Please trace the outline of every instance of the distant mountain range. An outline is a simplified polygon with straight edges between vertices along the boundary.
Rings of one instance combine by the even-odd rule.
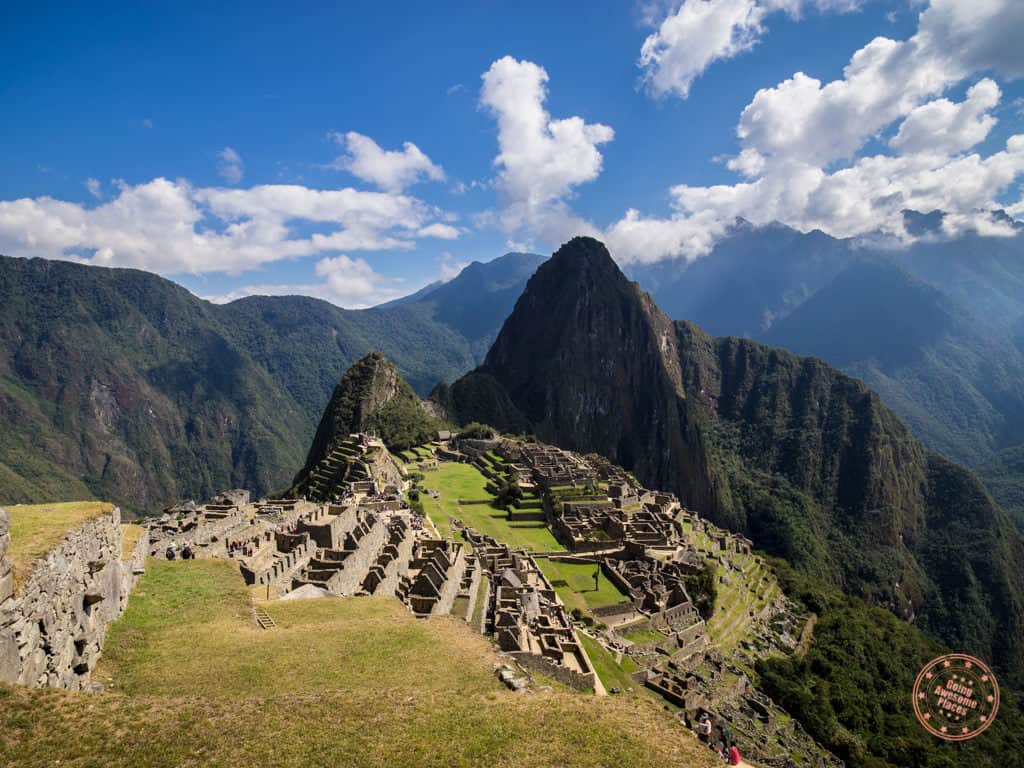
[[[925,444],[955,460],[979,469],[1005,450],[1024,444],[1024,237],[983,237],[971,233],[952,240],[924,240],[909,248],[884,251],[859,242],[836,239],[817,231],[804,234],[781,225],[757,228],[742,223],[707,256],[695,262],[668,261],[628,270],[672,318],[691,320],[712,333],[751,338],[822,359],[860,378],[877,391]],[[908,222],[926,235],[941,219],[941,214],[908,214]],[[1002,502],[1012,506],[997,486],[990,487]]]
[[[226,487],[245,487],[259,493],[287,487],[296,468],[302,464],[319,419],[342,371],[368,352],[383,351],[421,395],[440,381],[452,380],[478,363],[542,256],[511,254],[485,264],[473,263],[454,280],[387,307],[352,312],[309,297],[250,297],[219,306],[200,299],[171,281],[140,271],[89,267],[66,262],[0,257],[0,426],[0,500],[6,503],[96,496],[136,511],[153,510],[180,497],[205,498]]]

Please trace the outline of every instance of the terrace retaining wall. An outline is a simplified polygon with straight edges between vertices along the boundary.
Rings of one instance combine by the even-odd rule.
[[[66,535],[60,544],[37,562],[32,573],[16,595],[12,591],[10,560],[7,556],[9,515],[0,509],[0,681],[36,687],[50,687],[78,690],[86,686],[101,652],[108,625],[123,612],[130,592],[143,569],[149,544],[145,533],[138,540],[128,558],[122,559],[123,532],[119,508],[92,520]]]

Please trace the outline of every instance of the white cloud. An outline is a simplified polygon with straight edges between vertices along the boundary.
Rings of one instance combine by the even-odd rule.
[[[548,74],[545,69],[534,63],[507,56],[494,62],[482,77],[481,104],[497,119],[499,151],[494,163],[500,169],[496,183],[502,197],[501,225],[509,232],[524,228],[551,240],[588,226],[571,215],[565,202],[577,185],[596,179],[602,168],[602,156],[597,147],[615,137],[612,128],[601,124],[588,124],[579,116],[553,120],[544,107]]]
[[[323,299],[343,308],[356,309],[371,307],[400,297],[407,292],[403,289],[401,280],[380,275],[363,259],[340,255],[319,260],[315,267],[316,275],[324,279],[319,283],[293,284],[261,284],[247,285],[218,296],[207,297],[215,303],[225,303],[253,295],[274,296],[303,295]]]
[[[890,145],[902,153],[915,152],[938,152],[953,154],[971,148],[985,139],[997,121],[989,112],[999,103],[1001,92],[998,86],[993,80],[986,78],[973,85],[968,91],[964,101],[956,104],[945,98],[934,100],[912,110],[902,123],[896,136],[890,141]]]
[[[821,81],[800,71],[773,88],[760,89],[741,115],[737,132],[743,149],[752,149],[768,159],[796,159],[822,166],[853,157],[863,144],[901,117],[976,71],[993,70],[1014,78],[1024,72],[1024,47],[1017,44],[1019,30],[1024,28],[1024,4],[1016,0],[936,0],[920,14],[918,32],[906,42],[877,37],[854,54],[841,78],[822,86]]]
[[[465,261],[457,260],[455,256],[446,250],[439,256],[440,275],[439,279],[445,282],[449,281],[459,275],[469,262]]]
[[[436,222],[425,227],[420,228],[417,233],[421,237],[431,237],[440,239],[453,240],[459,238],[460,232],[457,227],[439,222]]]
[[[927,152],[894,156],[878,155],[862,158],[846,168],[830,173],[811,165],[794,163],[750,182],[704,187],[680,185],[671,189],[674,212],[668,219],[645,218],[633,210],[606,231],[610,248],[622,262],[651,262],[678,255],[691,259],[705,255],[739,217],[761,226],[778,220],[803,231],[819,229],[839,238],[881,233],[902,241],[910,238],[903,225],[903,209],[926,211],[937,209],[949,212],[943,225],[950,236],[971,228],[991,234],[1013,234],[1006,226],[994,223],[987,211],[997,207],[996,198],[1024,173],[1024,134],[1011,137],[1004,149],[985,158],[976,153],[952,158],[940,153]]]
[[[1020,217],[1024,216],[1024,188],[1022,188],[1020,200],[1015,204],[1008,206],[1006,210],[1008,214],[1014,217]]]
[[[329,135],[338,143],[346,147],[348,154],[337,159],[332,166],[340,170],[348,171],[358,178],[373,184],[386,191],[397,193],[422,180],[444,181],[445,175],[442,168],[434,163],[413,143],[405,142],[401,151],[385,151],[372,139],[356,132],[351,131],[344,134],[334,132]]]
[[[88,178],[84,183],[89,193],[96,199],[102,199],[103,194],[102,191],[102,186],[100,181],[94,178]]]
[[[643,81],[650,94],[657,96],[673,94],[686,99],[693,83],[714,61],[730,59],[755,47],[764,32],[763,20],[771,13],[781,11],[796,18],[807,5],[821,10],[850,11],[860,6],[860,0],[685,0],[667,9],[667,14],[659,21],[648,18],[658,28],[642,43],[639,65],[643,70]]]
[[[371,306],[399,297],[402,293],[397,281],[381,277],[364,259],[352,259],[344,255],[321,259],[316,266],[316,274],[324,279],[327,294],[334,303],[348,307],[360,307]]]
[[[142,122],[143,127],[149,129],[153,128],[153,123],[152,119],[148,118],[144,118]]]
[[[415,197],[350,189],[318,190],[296,185],[263,185],[244,189],[194,188],[186,182],[159,178],[136,186],[120,183],[116,197],[92,208],[47,197],[0,201],[0,252],[15,255],[74,259],[97,265],[138,267],[164,274],[219,272],[235,274],[278,260],[345,251],[413,248],[417,237],[452,239],[459,231],[436,220],[440,215]],[[319,231],[306,234],[311,224]]]
[[[701,188],[684,184],[671,188],[673,213],[667,218],[645,217],[633,209],[605,232],[618,257],[625,261],[652,261],[671,256],[700,257],[740,216],[758,225],[779,221],[803,230],[818,228],[838,237],[882,234],[904,241],[910,238],[903,225],[902,209],[947,211],[944,226],[950,235],[971,227],[992,234],[1009,234],[1010,230],[987,213],[1024,172],[1024,135],[1011,136],[1003,149],[986,156],[970,150],[985,139],[996,122],[991,114],[1002,94],[991,76],[974,83],[961,103],[937,97],[978,71],[1015,78],[1024,75],[1024,48],[1014,42],[1024,25],[1024,4],[1016,0],[935,0],[920,13],[918,31],[904,42],[877,37],[855,53],[839,79],[826,84],[800,71],[773,88],[760,89],[741,115],[737,130],[741,151],[726,164],[747,181]],[[900,154],[857,157],[867,141],[897,126],[889,144]]]
[[[230,147],[226,147],[218,153],[218,173],[228,184],[237,184],[242,180],[244,173],[244,163],[237,151]]]

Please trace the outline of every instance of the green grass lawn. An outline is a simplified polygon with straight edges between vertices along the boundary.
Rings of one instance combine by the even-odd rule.
[[[600,570],[595,564],[556,562],[549,559],[539,559],[538,564],[545,575],[555,588],[559,596],[570,610],[576,607],[594,609],[618,604],[629,600]],[[594,572],[598,571],[598,587],[595,592]]]
[[[486,599],[489,589],[490,578],[484,573],[480,579],[477,590],[473,613],[470,620],[470,625],[474,631],[479,631],[483,618],[486,607]]]
[[[13,579],[16,590],[25,583],[32,571],[35,561],[59,545],[64,536],[90,520],[112,511],[114,506],[106,502],[90,501],[27,505],[12,505],[4,508],[10,513],[10,542],[8,554],[12,561]]]
[[[124,614],[112,627],[98,678],[114,683],[103,696],[0,686],[0,764],[29,768],[58,765],[85,768],[273,767],[438,768],[561,766],[641,768],[680,765],[709,768],[715,763],[659,706],[630,697],[607,699],[558,690],[518,696],[498,684],[492,670],[497,657],[490,642],[451,617],[417,621],[397,599],[343,598],[265,603],[279,629],[255,629],[242,580],[231,562],[206,560],[168,562],[151,560]]]
[[[440,500],[435,500],[424,494],[422,498],[425,510],[443,535],[451,535],[449,517],[454,516],[470,527],[516,548],[522,547],[534,551],[564,551],[544,523],[531,521],[509,523],[505,511],[491,506],[492,497],[486,489],[487,479],[474,465],[454,462],[440,462],[438,469],[425,471],[424,487],[440,492]],[[470,503],[458,504],[459,499]]]
[[[625,638],[638,645],[646,645],[660,642],[666,638],[665,634],[656,630],[640,630],[630,631],[622,633]]]
[[[579,639],[592,663],[597,674],[606,690],[610,692],[612,687],[616,687],[623,691],[627,688],[638,689],[638,684],[630,678],[627,672],[617,664],[613,656],[594,639],[581,633],[577,633]]]

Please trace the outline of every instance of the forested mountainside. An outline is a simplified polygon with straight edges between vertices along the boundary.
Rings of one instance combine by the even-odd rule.
[[[727,527],[748,533],[760,547],[916,623],[949,645],[994,659],[1017,685],[1024,681],[1024,540],[970,472],[925,449],[866,385],[822,362],[744,339],[712,337],[691,323],[672,323],[637,286],[627,281],[600,242],[576,237],[536,271],[480,368],[432,396],[457,421],[486,421],[500,428],[533,432],[543,439],[575,450],[600,452],[635,472],[644,484],[674,489],[689,505]]]
[[[977,470],[993,497],[1016,521],[1019,527],[1024,531],[1024,445],[999,452],[993,459],[980,466]]]
[[[351,312],[308,297],[251,297],[220,306],[201,300],[171,281],[140,271],[91,267],[53,260],[0,258],[0,418],[6,437],[0,444],[0,497],[5,503],[96,496],[136,511],[152,510],[181,497],[207,497],[226,487],[247,487],[258,493],[286,487],[303,457],[340,373],[371,350],[384,353],[421,393],[472,368],[480,358],[473,353],[490,341],[540,257],[516,254],[470,269],[475,300],[482,305],[474,323],[444,320],[453,309],[430,292],[395,306]],[[458,290],[459,277],[435,290]]]
[[[927,446],[971,467],[992,459],[997,452],[1024,443],[1024,353],[1013,339],[1024,319],[1024,232],[1014,237],[985,237],[968,233],[952,239],[937,237],[942,212],[923,215],[907,211],[907,226],[926,238],[906,249],[882,249],[860,241],[838,240],[818,231],[802,233],[782,225],[755,227],[741,222],[710,254],[692,263],[674,260],[630,268],[630,273],[672,319],[693,321],[712,334],[747,337],[807,355],[815,355],[868,383]]]

